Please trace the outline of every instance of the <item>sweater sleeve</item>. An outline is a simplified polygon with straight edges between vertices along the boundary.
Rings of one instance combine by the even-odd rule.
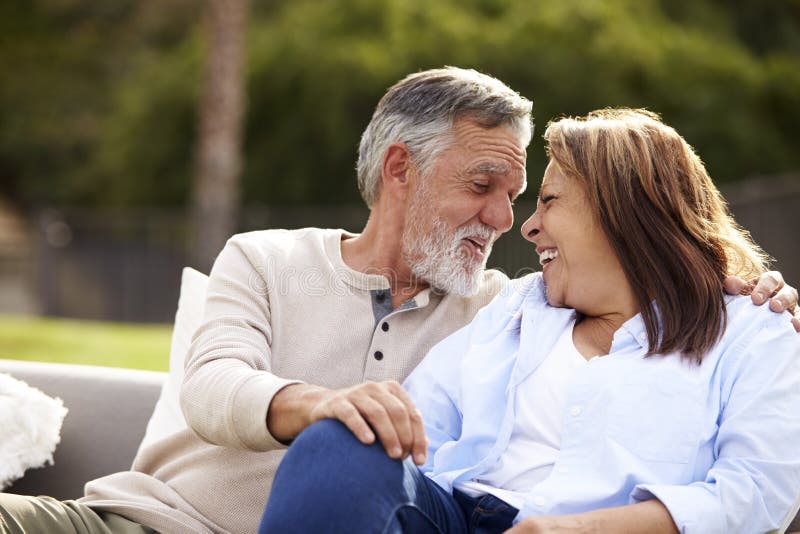
[[[266,421],[269,405],[275,394],[283,388],[299,381],[283,379],[271,373],[271,356],[272,330],[267,281],[274,278],[255,266],[248,256],[244,240],[236,236],[229,241],[216,260],[210,276],[203,321],[195,335],[186,360],[185,377],[181,390],[181,406],[188,425],[202,439],[213,444],[254,451],[265,451],[285,447],[268,432]]]
[[[719,419],[715,450],[716,460],[703,481],[684,486],[645,484],[635,487],[632,496],[634,502],[656,497],[667,507],[680,533],[766,532],[784,528],[797,511],[800,482],[800,457],[797,453],[797,444],[800,440],[800,422],[797,415],[800,402],[800,343],[783,317],[774,317],[766,327],[752,337],[725,365],[725,377],[722,384],[725,400]]]

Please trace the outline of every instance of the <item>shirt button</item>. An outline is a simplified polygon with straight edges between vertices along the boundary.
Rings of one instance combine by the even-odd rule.
[[[579,416],[582,412],[582,410],[579,406],[575,406],[571,408],[570,411],[571,416],[575,417]]]
[[[544,498],[540,496],[536,496],[533,501],[536,506],[538,507],[542,507],[544,506],[546,502]]]
[[[375,298],[378,303],[382,303],[385,300],[386,296],[384,292],[380,292],[375,295]]]
[[[381,326],[381,329],[385,332],[387,332],[389,330],[389,326],[388,322],[383,322]]]
[[[374,354],[374,358],[379,361],[382,360],[384,355],[383,354],[381,351],[376,351]]]

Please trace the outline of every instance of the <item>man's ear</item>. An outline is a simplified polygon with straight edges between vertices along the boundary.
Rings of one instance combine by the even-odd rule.
[[[415,167],[408,147],[403,143],[393,143],[387,147],[383,157],[381,171],[381,189],[393,196],[405,197],[411,186],[412,178],[415,174]]]

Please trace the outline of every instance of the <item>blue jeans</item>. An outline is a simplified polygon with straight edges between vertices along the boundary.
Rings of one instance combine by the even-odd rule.
[[[258,533],[386,533],[442,534],[459,533],[489,534],[500,533],[511,527],[518,510],[493,495],[472,498],[458,491],[451,495],[429,479],[408,459],[403,462],[389,458],[379,443],[368,446],[361,444],[343,424],[334,420],[324,420],[309,427],[294,441],[278,469]]]

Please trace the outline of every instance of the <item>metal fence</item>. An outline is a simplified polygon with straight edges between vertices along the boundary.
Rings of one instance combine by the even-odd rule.
[[[139,209],[130,211],[43,210],[35,215],[29,246],[0,249],[0,312],[35,313],[55,316],[141,322],[172,322],[177,302],[181,268],[188,263],[186,216],[181,210]],[[776,260],[775,265],[793,285],[800,286],[800,246],[795,227],[800,213],[800,177],[788,177],[776,180],[752,180],[724,190],[735,217]],[[241,231],[264,228],[337,227],[359,232],[369,212],[362,206],[310,207],[284,207],[252,206],[243,211]],[[520,236],[519,226],[533,211],[534,203],[526,202],[515,206],[516,223],[514,229],[496,243],[489,264],[513,277],[539,269],[533,247]]]
[[[749,230],[757,243],[774,258],[773,268],[781,271],[791,285],[800,288],[800,192],[800,174],[775,178],[753,179],[722,190],[737,221],[745,228]]]

